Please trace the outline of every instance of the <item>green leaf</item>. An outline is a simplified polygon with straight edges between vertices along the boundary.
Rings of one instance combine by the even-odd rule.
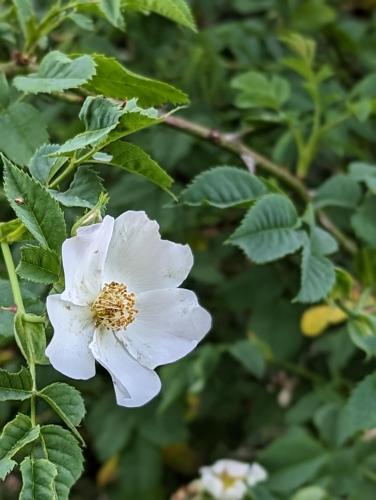
[[[247,0],[233,0],[234,9],[241,14],[251,14],[268,10],[274,6],[274,0],[253,0],[251,3]]]
[[[36,94],[41,92],[46,93],[60,92],[65,90],[79,87],[89,81],[95,73],[95,64],[91,56],[85,55],[79,57],[75,59],[71,59],[64,54],[58,51],[50,51],[43,59],[39,67],[37,72],[26,76],[18,76],[14,79],[13,84],[19,91]]]
[[[302,36],[298,33],[288,33],[280,38],[289,48],[289,49],[301,59],[306,62],[309,67],[312,66],[315,58],[316,50],[316,42],[310,38]]]
[[[355,102],[351,102],[347,104],[349,109],[360,122],[365,122],[370,116],[373,110],[373,106],[372,99],[365,98]]]
[[[106,141],[108,144],[126,136],[146,128],[163,122],[163,116],[158,116],[158,111],[154,108],[149,108],[145,109],[138,106],[136,97],[126,102],[128,103],[122,108],[122,115],[118,127],[110,133]]]
[[[12,0],[13,3],[16,9],[17,17],[24,36],[28,33],[29,29],[29,25],[33,22],[34,16],[33,6],[32,5],[31,0]]]
[[[264,374],[266,367],[265,359],[263,354],[258,344],[252,339],[247,340],[243,340],[235,342],[229,349],[230,354],[236,359],[243,365],[245,369],[254,375],[258,378],[261,378]]]
[[[57,475],[57,468],[49,460],[26,457],[21,464],[21,469],[23,485],[20,493],[19,500],[58,500],[55,492],[54,481]]]
[[[14,300],[9,280],[0,279],[0,345],[2,346],[14,340],[14,325],[15,313],[17,309],[14,304]],[[32,311],[44,309],[38,294],[32,292],[24,286],[21,286],[21,290],[25,307]],[[10,310],[6,309],[10,308]]]
[[[325,490],[318,486],[308,486],[297,491],[291,499],[292,500],[330,500],[330,496],[328,494]]]
[[[341,413],[340,424],[339,442],[342,444],[349,438],[360,431],[365,431],[376,427],[376,374],[372,374],[367,376],[360,382],[356,386],[352,391],[350,397],[347,402]]]
[[[338,244],[336,240],[326,231],[318,227],[314,227],[312,231],[311,238],[312,252],[323,255],[329,255],[336,252],[338,249]]]
[[[21,250],[21,260],[16,270],[20,277],[37,283],[51,284],[57,281],[60,276],[61,266],[59,257],[55,251],[41,247],[28,245],[23,247]]]
[[[376,203],[376,195],[368,194],[353,216],[351,218],[351,224],[357,236],[372,248],[376,248],[376,227],[375,223]]]
[[[67,191],[62,192],[51,190],[49,191],[56,200],[61,204],[67,207],[75,207],[92,208],[97,204],[99,196],[104,189],[100,178],[96,172],[88,166],[80,166],[77,171],[72,182]]]
[[[0,242],[10,244],[14,243],[22,239],[26,232],[26,229],[22,222],[18,219],[16,219],[6,222],[0,222]]]
[[[187,27],[194,31],[197,31],[196,25],[190,9],[185,0],[122,0],[122,4],[125,9],[143,12],[147,11],[154,12],[171,20],[177,23]]]
[[[13,460],[8,458],[3,458],[5,459],[0,460],[0,481],[4,481],[6,477],[14,468],[17,464],[17,462]]]
[[[125,472],[121,479],[124,498],[150,500],[157,498],[158,487],[161,481],[162,471],[162,460],[160,448],[152,444],[141,438],[137,438],[132,440],[131,444],[121,456],[120,468]]]
[[[34,180],[3,157],[4,169],[4,190],[10,204],[17,216],[24,224],[33,236],[40,242],[42,246],[47,247],[60,253],[61,246],[66,237],[66,231],[64,217],[62,212],[58,204],[41,184]]]
[[[2,480],[10,470],[14,467],[15,463],[11,458],[15,455],[25,446],[38,438],[40,430],[39,425],[34,427],[32,425],[30,418],[22,414],[18,414],[16,418],[6,424],[0,437],[0,472]]]
[[[95,27],[94,23],[92,19],[82,14],[76,13],[78,12],[73,12],[67,16],[70,20],[74,22],[78,27],[83,29],[87,31],[94,31]]]
[[[46,344],[46,340],[44,324],[44,318],[33,314],[25,314],[17,313],[15,318],[14,325],[15,337],[17,344],[25,358],[30,362],[32,361],[38,364],[43,364],[41,365],[49,364],[49,362],[45,355]]]
[[[5,108],[9,106],[10,102],[10,89],[6,76],[3,72],[0,72],[0,104],[1,108]]]
[[[158,106],[166,103],[179,104],[185,104],[189,102],[186,94],[180,90],[168,84],[139,75],[124,68],[116,59],[101,55],[92,55],[96,64],[96,75],[84,87],[90,92],[121,100],[126,100],[134,98],[138,98],[139,105],[144,107],[151,106]]]
[[[198,175],[186,189],[181,194],[180,199],[183,203],[194,206],[207,204],[219,208],[226,208],[251,202],[263,195],[266,194],[267,190],[263,183],[254,175],[246,171],[235,167],[227,166],[221,166],[213,168]]]
[[[261,73],[251,71],[239,75],[232,80],[231,85],[234,89],[241,91],[235,101],[236,106],[242,109],[253,108],[269,108],[275,110],[279,110],[285,102],[289,100],[291,92],[290,86],[288,81],[276,75],[269,80]]]
[[[120,29],[124,29],[124,22],[123,17],[121,11],[121,0],[100,0],[99,4],[99,8],[103,14],[104,14],[108,21],[116,27]]]
[[[32,379],[28,368],[22,367],[19,372],[13,373],[0,369],[0,401],[15,400],[24,400],[30,398],[32,393]]]
[[[360,182],[364,182],[370,191],[374,194],[376,194],[376,166],[370,164],[355,162],[350,164],[349,169],[349,176],[356,181]]]
[[[276,194],[270,194],[261,198],[247,213],[240,226],[231,236],[229,242],[241,248],[250,259],[257,263],[264,263],[273,261],[281,258],[298,250],[303,245],[303,237],[302,232],[296,231],[295,227],[298,223],[298,217],[294,206],[288,198],[282,195]]]
[[[291,24],[293,29],[297,31],[312,31],[314,32],[329,23],[333,22],[336,17],[336,10],[326,4],[326,0],[305,0],[304,2],[296,4],[296,7],[293,11],[291,17]]]
[[[327,296],[335,284],[336,279],[335,268],[331,261],[322,255],[313,251],[311,244],[308,242],[304,245],[302,258],[301,283],[301,287],[299,292],[294,301],[305,303],[312,303],[317,302]]]
[[[376,83],[376,72],[371,72],[357,82],[353,87],[350,95],[353,97],[374,98],[376,95],[375,85]]]
[[[358,348],[362,350],[366,353],[368,357],[376,356],[376,317],[369,315],[365,317],[354,318],[349,321],[347,326],[349,335],[352,341]]]
[[[110,131],[114,129],[118,125],[120,117],[122,113],[120,106],[103,97],[87,97],[81,109],[79,116],[85,127],[85,131],[68,140],[61,146],[57,152],[59,154],[69,153],[97,143],[106,138]]]
[[[116,454],[128,444],[131,438],[135,433],[137,425],[137,418],[133,411],[126,413],[125,409],[119,406],[114,405],[113,400],[113,396],[107,393],[94,401],[86,420],[87,427],[92,438],[92,444],[96,455],[102,463]],[[112,439],[115,430],[116,436],[116,440]]]
[[[55,144],[44,144],[36,150],[28,165],[30,172],[34,178],[42,184],[47,184],[51,178],[61,167],[67,160],[66,158],[60,158],[49,156],[58,151],[61,145]]]
[[[316,208],[323,208],[329,206],[334,206],[348,208],[355,208],[358,204],[362,195],[361,189],[358,182],[345,175],[340,174],[332,177],[322,184],[315,194],[314,203]]]
[[[152,158],[139,147],[134,144],[119,141],[110,145],[106,150],[112,157],[111,163],[116,166],[132,173],[138,174],[167,191],[172,186],[173,180]]]
[[[56,465],[57,471],[57,475],[55,479],[55,487],[58,500],[69,500],[69,493],[71,488],[81,475],[83,470],[83,459],[82,452],[76,440],[69,431],[55,425],[42,426],[40,432],[40,437],[46,458],[51,462]]]
[[[64,422],[77,438],[82,441],[82,439],[76,428],[82,420],[85,414],[85,408],[83,398],[77,389],[67,384],[57,382],[46,387],[37,394],[48,403],[55,412]]]
[[[317,473],[328,460],[329,455],[322,444],[317,440],[310,436],[308,432],[300,428],[290,428],[290,430],[283,436],[276,440],[268,447],[259,454],[259,458],[264,467],[268,470],[269,474],[268,485],[271,491],[284,493],[293,492],[298,488],[315,477]],[[288,453],[287,450],[294,450],[294,453]]]
[[[21,165],[26,165],[37,148],[49,140],[45,122],[39,111],[31,105],[27,103],[20,102],[12,104],[6,109],[0,113],[0,127],[1,131],[0,138],[0,150],[14,162]]]

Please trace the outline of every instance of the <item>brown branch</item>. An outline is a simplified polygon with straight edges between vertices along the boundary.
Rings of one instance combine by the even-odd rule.
[[[164,123],[173,128],[181,130],[189,134],[210,142],[221,148],[233,153],[241,158],[245,157],[249,157],[253,159],[255,163],[261,167],[266,171],[282,181],[298,194],[303,201],[309,201],[309,194],[306,188],[302,182],[291,174],[288,170],[276,164],[267,158],[253,150],[247,146],[237,138],[232,135],[222,133],[214,129],[210,129],[206,127],[192,122],[180,117],[170,115],[165,118]]]
[[[273,162],[244,144],[236,135],[222,133],[215,129],[211,129],[183,118],[170,115],[165,117],[164,123],[172,128],[180,130],[188,134],[206,141],[210,142],[220,148],[228,151],[239,157],[248,167],[250,162],[245,159],[250,157],[258,166],[284,183],[300,197],[303,202],[308,203],[311,199],[310,193],[302,181],[295,177],[288,169]],[[353,255],[357,252],[357,246],[355,242],[346,236],[321,209],[318,213],[321,224],[331,233],[347,252]]]

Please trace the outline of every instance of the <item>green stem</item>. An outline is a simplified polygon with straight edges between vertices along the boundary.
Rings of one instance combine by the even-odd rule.
[[[64,181],[69,174],[74,171],[78,164],[78,163],[75,158],[75,156],[73,156],[70,161],[66,169],[57,177],[50,183],[48,187],[50,188],[54,188],[58,186],[62,181]]]
[[[6,266],[10,282],[15,303],[17,307],[17,312],[25,314],[25,310],[24,306],[21,292],[17,276],[13,260],[9,246],[7,243],[1,243],[1,249],[3,254],[5,265]]]
[[[342,114],[330,122],[328,122],[320,128],[320,137],[339,125],[343,123],[349,119],[353,116],[351,112],[347,112]]]
[[[6,266],[13,295],[14,300],[17,308],[17,313],[24,315],[26,314],[25,308],[23,302],[21,291],[14,264],[11,252],[8,243],[1,243],[1,249],[3,254],[5,265]],[[31,405],[30,410],[32,425],[35,426],[36,422],[36,398],[35,394],[37,389],[36,386],[36,376],[35,363],[33,359],[28,361],[31,376],[32,378],[32,390],[33,394],[31,398]]]
[[[309,380],[314,384],[325,384],[325,379],[319,375],[311,371],[300,365],[296,365],[288,361],[277,358],[273,358],[272,363],[280,366],[290,372]]]
[[[375,483],[376,483],[376,474],[373,470],[372,472],[368,467],[364,467],[361,469],[363,476],[364,476],[368,479]]]
[[[32,426],[35,427],[36,423],[36,391],[37,393],[36,381],[35,364],[30,364],[29,367],[32,378],[32,393],[33,391],[30,401],[30,415]]]
[[[34,52],[41,38],[48,35],[51,31],[55,30],[66,18],[66,12],[70,10],[74,10],[78,7],[99,3],[99,0],[87,0],[86,2],[78,1],[74,1],[60,7],[55,6],[50,9],[38,25],[35,31],[25,42],[24,52],[30,55]]]
[[[320,137],[321,117],[322,111],[320,93],[318,83],[313,71],[309,82],[311,90],[310,92],[314,107],[314,114],[311,132],[308,140],[302,149],[298,159],[297,174],[299,178],[303,178],[307,175],[310,165],[315,154]]]
[[[76,159],[75,155],[73,156],[66,169],[54,180],[49,184],[48,188],[54,188],[60,184],[64,180],[79,166],[95,154],[99,150],[93,147],[91,150],[82,156]]]

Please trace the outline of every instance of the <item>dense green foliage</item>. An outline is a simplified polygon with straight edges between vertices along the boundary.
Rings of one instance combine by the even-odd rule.
[[[374,157],[376,114],[375,2],[371,0],[192,0],[189,5],[183,0],[104,0],[94,1],[0,0],[0,147],[4,184],[0,194],[0,240],[6,253],[11,244],[25,309],[16,308],[5,265],[0,264],[0,420],[3,427],[0,449],[0,499],[66,499],[163,500],[198,476],[199,467],[224,457],[260,462],[270,477],[248,493],[253,500],[373,500],[376,495],[376,360],[376,161]],[[61,246],[66,237],[106,212],[115,216],[129,209],[144,210],[159,222],[164,237],[192,245],[196,263],[187,282],[213,316],[213,328],[204,342],[189,357],[159,370],[164,385],[159,397],[143,408],[127,409],[116,406],[109,378],[99,369],[95,380],[74,383],[53,370],[43,352],[52,329],[45,315],[45,298],[51,290],[62,291]]]

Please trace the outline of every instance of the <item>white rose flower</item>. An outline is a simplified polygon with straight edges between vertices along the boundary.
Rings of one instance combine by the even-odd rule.
[[[267,478],[267,473],[259,464],[255,463],[251,465],[235,460],[225,459],[215,462],[212,466],[202,467],[200,470],[201,475],[200,482],[201,489],[211,495],[214,499],[227,500],[242,500],[245,496],[248,489],[247,485],[253,486]]]
[[[160,238],[158,223],[149,220],[144,212],[127,211],[116,219],[107,215],[101,223],[79,229],[76,236],[66,240],[63,245],[62,256],[65,278],[65,291],[59,295],[50,295],[47,300],[47,312],[54,330],[53,337],[46,350],[47,355],[56,370],[74,379],[89,379],[95,375],[95,360],[108,370],[113,380],[117,403],[122,406],[133,407],[141,406],[157,395],[162,384],[154,369],[159,365],[174,362],[190,352],[211,328],[211,318],[208,312],[199,305],[195,294],[191,291],[177,287],[185,280],[193,264],[193,258],[189,245],[180,245]]]

